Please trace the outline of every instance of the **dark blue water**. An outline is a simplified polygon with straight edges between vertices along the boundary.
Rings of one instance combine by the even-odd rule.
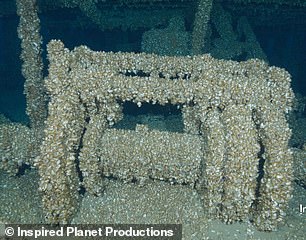
[[[140,52],[142,34],[149,29],[125,30],[118,28],[106,31],[102,31],[94,24],[82,28],[78,26],[78,18],[83,14],[79,11],[74,11],[63,9],[48,11],[40,15],[41,23],[41,33],[43,37],[43,55],[45,68],[43,73],[47,76],[46,44],[52,39],[60,39],[64,42],[66,47],[72,49],[76,46],[83,45],[88,45],[92,50],[107,51],[129,51]],[[305,55],[306,51],[306,26],[289,24],[276,27],[266,26],[254,26],[253,29],[261,46],[266,54],[271,65],[285,68],[292,76],[292,86],[294,91],[306,96],[306,59]],[[25,112],[26,102],[23,93],[24,78],[21,74],[21,63],[19,59],[20,51],[20,41],[17,36],[17,27],[19,19],[16,15],[12,14],[0,18],[0,112],[14,121],[28,122]],[[186,29],[190,30],[190,26],[187,26],[191,19],[186,19],[186,23]],[[75,23],[70,25],[66,22]]]

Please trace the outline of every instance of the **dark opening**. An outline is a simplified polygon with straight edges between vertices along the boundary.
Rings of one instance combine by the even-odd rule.
[[[175,105],[169,104],[164,105],[148,103],[142,103],[140,107],[137,104],[130,101],[122,103],[124,116],[122,120],[117,123],[113,126],[114,128],[123,129],[135,130],[136,124],[142,124],[147,125],[149,129],[153,129],[161,131],[178,132],[183,132],[183,121],[181,111],[179,105]]]
[[[25,175],[26,171],[31,169],[31,166],[27,164],[23,163],[22,164],[21,166],[20,166],[16,175],[17,177],[21,177],[21,176]]]

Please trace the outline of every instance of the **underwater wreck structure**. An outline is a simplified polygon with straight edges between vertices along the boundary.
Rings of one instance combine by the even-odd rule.
[[[290,75],[280,68],[270,67],[263,61],[253,60],[238,63],[233,61],[217,60],[207,55],[188,57],[170,57],[144,54],[95,52],[82,45],[70,52],[61,41],[54,40],[48,44],[49,74],[45,83],[51,98],[45,129],[45,137],[36,164],[41,176],[40,188],[44,193],[43,202],[51,222],[66,222],[74,211],[78,196],[79,181],[75,164],[78,157],[80,170],[83,175],[83,183],[87,191],[96,195],[101,194],[103,189],[103,175],[112,175],[126,181],[134,179],[142,181],[148,178],[167,180],[174,182],[192,184],[199,183],[204,190],[205,197],[209,211],[228,222],[247,219],[256,200],[255,222],[261,227],[269,228],[282,219],[286,205],[291,195],[292,156],[288,146],[290,131],[286,122],[285,113],[289,110],[293,96],[290,86]],[[157,131],[150,131],[140,124],[135,131],[109,129],[122,115],[120,102],[132,101],[140,105],[144,102],[164,104],[168,103],[183,105],[183,117],[186,133],[165,133]],[[259,158],[265,158],[264,174],[259,188],[258,177]]]
[[[2,157],[1,168],[14,172],[20,161],[20,156],[14,156],[17,139],[7,140],[9,135],[20,136],[34,141],[23,141],[23,158],[30,159],[30,164],[38,168],[40,176],[40,189],[43,194],[43,206],[49,223],[68,223],[78,207],[80,185],[84,186],[88,193],[99,196],[103,193],[103,177],[112,176],[127,182],[137,180],[145,186],[147,179],[161,180],[179,184],[188,184],[197,188],[204,197],[204,203],[212,217],[217,217],[228,223],[252,219],[255,225],[261,230],[274,230],[282,220],[291,194],[292,169],[293,159],[288,144],[291,133],[286,120],[286,114],[291,108],[294,96],[290,86],[291,79],[289,73],[280,68],[269,66],[264,60],[254,59],[244,61],[218,60],[209,55],[200,55],[213,1],[201,0],[195,18],[194,30],[192,34],[192,56],[165,56],[143,53],[128,53],[96,52],[83,45],[70,51],[60,40],[52,40],[48,45],[49,74],[43,81],[40,56],[41,39],[38,34],[39,22],[35,0],[17,0],[17,7],[22,20],[33,23],[30,27],[21,20],[19,27],[19,35],[22,41],[23,72],[26,79],[26,91],[28,103],[28,113],[31,119],[31,128],[15,124],[1,124],[0,131]],[[181,106],[185,133],[174,133],[151,130],[145,125],[137,125],[135,131],[111,128],[122,118],[122,104],[126,101],[134,102],[140,107],[143,103],[158,104],[171,104]],[[48,94],[48,115],[45,106],[47,101],[44,91]],[[65,1],[68,6],[79,1]],[[84,1],[80,1],[80,8],[85,9]]]

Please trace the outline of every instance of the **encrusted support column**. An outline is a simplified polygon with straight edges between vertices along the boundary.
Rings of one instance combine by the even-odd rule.
[[[209,22],[212,5],[213,0],[199,0],[197,11],[195,17],[192,35],[192,53],[195,55],[202,54],[205,43],[205,38],[208,27],[208,22]]]
[[[244,221],[248,219],[251,206],[255,199],[255,193],[257,184],[258,168],[259,160],[258,155],[260,148],[258,141],[257,142],[258,136],[255,124],[252,118],[252,110],[244,105],[231,105],[226,107],[222,113],[222,120],[224,124],[226,133],[225,137],[226,141],[226,160],[224,166],[224,194],[222,198],[222,218],[225,222],[229,223],[240,220]]]
[[[98,156],[99,148],[104,146],[99,146],[100,139],[105,131],[108,127],[107,121],[105,116],[101,114],[98,114],[90,117],[90,121],[86,127],[86,131],[83,137],[82,142],[83,148],[81,149],[79,161],[80,171],[82,172],[83,180],[83,184],[87,191],[91,194],[98,196],[102,193],[104,189],[101,169],[100,156]]]
[[[271,98],[266,104],[261,106],[256,112],[256,119],[260,124],[260,134],[262,143],[264,147],[264,152],[263,156],[264,160],[263,177],[261,182],[258,202],[254,221],[259,229],[269,231],[277,229],[277,225],[283,220],[288,203],[292,195],[292,187],[291,183],[293,179],[293,158],[292,153],[288,147],[288,143],[291,136],[291,131],[287,122],[286,115],[291,109],[294,97],[293,91],[290,87],[291,78],[290,74],[283,69],[272,67],[267,68],[267,79],[269,79],[269,89]]]
[[[223,191],[223,173],[225,154],[226,150],[225,139],[225,133],[223,124],[220,118],[220,113],[217,109],[213,109],[207,113],[206,119],[202,119],[203,122],[201,130],[206,139],[205,149],[205,153],[203,170],[204,170],[202,178],[205,193],[205,198],[204,198],[207,211],[213,216],[215,217],[219,215],[221,211],[222,197]]]
[[[48,58],[50,63],[49,72],[49,76],[46,80],[46,86],[51,98],[48,109],[49,113],[44,132],[45,136],[41,146],[40,154],[36,159],[35,166],[37,166],[40,177],[40,189],[43,193],[43,204],[48,222],[53,223],[67,223],[75,212],[78,205],[79,178],[76,163],[81,139],[85,125],[85,109],[83,108],[79,93],[71,88],[70,66],[69,53],[67,49],[64,49],[64,45],[57,40],[48,45]]]
[[[291,131],[288,126],[284,113],[274,110],[274,105],[266,108],[262,108],[259,114],[262,139],[264,147],[264,158],[265,160],[263,172],[263,178],[260,187],[260,194],[255,217],[255,223],[259,229],[268,231],[275,230],[278,224],[283,220],[288,203],[291,197],[292,187],[291,182],[293,179],[293,172],[292,168],[293,160],[292,152],[288,148],[288,141],[291,135]]]
[[[42,50],[41,48],[42,40],[40,33],[40,21],[38,15],[37,0],[16,0],[17,8],[17,13],[20,17],[20,20],[18,28],[18,35],[21,40],[21,46],[22,50],[20,58],[23,61],[22,66],[22,73],[25,79],[24,92],[26,96],[27,104],[26,112],[30,119],[31,125],[33,127],[39,127],[43,125],[43,123],[47,116],[47,108],[45,90],[43,83],[43,66],[41,54]]]
[[[37,166],[40,176],[40,189],[43,193],[43,206],[46,213],[47,221],[51,223],[68,223],[78,206],[78,200],[79,180],[76,163],[77,152],[84,127],[85,117],[84,113],[80,107],[79,99],[77,95],[70,95],[68,99],[65,94],[56,97],[49,105],[49,116],[46,123],[45,134],[46,136],[41,147],[41,154],[36,160],[35,166]]]

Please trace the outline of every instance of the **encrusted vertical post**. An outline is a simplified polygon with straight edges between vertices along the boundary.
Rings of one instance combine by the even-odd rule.
[[[103,185],[101,166],[100,160],[98,155],[99,147],[104,147],[99,145],[99,140],[102,136],[104,132],[108,127],[107,121],[105,116],[101,114],[96,114],[90,118],[90,121],[86,127],[86,131],[84,134],[82,141],[83,148],[81,149],[79,161],[80,165],[80,171],[82,172],[83,180],[83,184],[86,189],[90,194],[97,196],[101,195],[104,186]]]
[[[252,118],[252,109],[250,109],[244,105],[231,105],[226,107],[222,113],[222,120],[224,123],[226,133],[225,137],[226,141],[226,160],[224,164],[224,194],[222,200],[222,219],[226,222],[230,223],[236,221],[244,221],[248,219],[251,206],[255,199],[255,195],[257,183],[258,169],[259,160],[258,155],[260,148],[258,141],[258,136],[255,124]]]
[[[292,168],[293,160],[292,152],[288,148],[288,141],[291,135],[291,131],[288,126],[284,113],[280,112],[274,110],[274,105],[267,108],[262,108],[259,114],[261,121],[261,130],[262,140],[264,147],[264,158],[265,162],[263,172],[263,178],[260,187],[260,194],[255,216],[255,223],[259,229],[268,231],[275,230],[278,224],[283,220],[288,203],[291,197],[292,187],[291,182],[293,178],[293,172]]]
[[[23,62],[22,65],[22,73],[25,79],[24,92],[26,96],[27,104],[26,112],[30,119],[31,125],[33,127],[39,127],[43,125],[43,123],[47,116],[47,108],[45,90],[43,83],[43,66],[41,54],[42,50],[41,48],[42,38],[39,32],[40,30],[40,21],[38,15],[37,0],[16,0],[17,9],[17,13],[20,17],[20,20],[18,28],[18,35],[21,41],[22,52],[20,57]]]
[[[79,94],[72,88],[68,87],[70,81],[69,72],[70,68],[69,51],[64,48],[63,44],[57,41],[52,41],[48,46],[48,58],[50,62],[49,73],[49,77],[46,81],[46,86],[51,98],[49,105],[49,113],[45,129],[45,137],[42,143],[40,156],[36,158],[36,163],[40,176],[40,189],[43,193],[43,205],[49,223],[68,223],[78,205],[78,199],[79,179],[76,165],[78,150],[85,123],[85,111],[82,107]]]
[[[206,119],[202,119],[203,122],[201,130],[206,139],[205,150],[205,163],[203,167],[203,176],[205,196],[205,204],[208,211],[212,216],[218,216],[221,211],[222,198],[223,192],[223,173],[225,154],[226,151],[224,126],[220,118],[220,113],[217,109],[213,109],[207,113]]]
[[[36,163],[40,176],[40,189],[43,193],[43,205],[49,223],[68,223],[72,216],[75,212],[78,205],[78,199],[79,179],[76,164],[77,151],[84,126],[84,114],[79,106],[78,95],[70,95],[68,100],[65,95],[58,95],[49,105],[49,116],[46,124],[45,135],[47,136],[44,140],[41,147],[41,155],[37,158]]]
[[[205,37],[208,27],[208,22],[209,22],[212,5],[213,0],[199,0],[198,5],[197,11],[195,17],[192,35],[192,53],[195,55],[202,54],[205,43]]]
[[[291,136],[291,131],[287,122],[286,115],[291,109],[294,96],[292,89],[290,88],[291,78],[290,74],[283,69],[272,67],[267,68],[267,79],[269,79],[269,88],[271,99],[264,105],[259,108],[256,112],[257,121],[260,122],[260,134],[262,143],[264,147],[264,152],[263,156],[264,160],[263,177],[260,184],[258,201],[254,221],[259,229],[268,231],[275,230],[278,224],[283,220],[287,206],[292,195],[293,165],[293,158],[292,153],[288,146],[288,143]]]

